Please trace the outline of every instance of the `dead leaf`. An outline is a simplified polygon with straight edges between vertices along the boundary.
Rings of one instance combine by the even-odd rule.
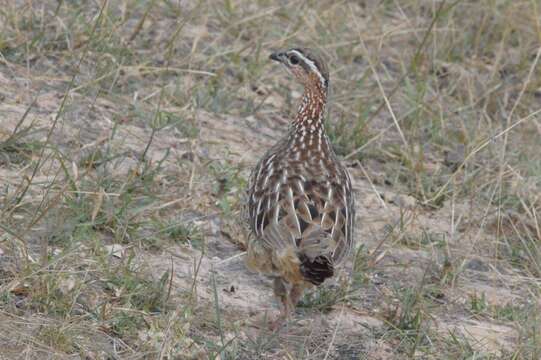
[[[109,256],[110,255],[118,258],[122,258],[124,256],[125,252],[125,247],[119,244],[113,244],[111,245],[106,245],[105,248]]]
[[[65,295],[72,291],[75,288],[76,282],[75,278],[73,276],[69,276],[68,278],[60,280],[58,286],[58,288],[63,295]]]

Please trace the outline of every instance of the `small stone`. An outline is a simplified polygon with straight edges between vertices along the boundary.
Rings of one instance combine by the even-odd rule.
[[[462,144],[457,145],[454,149],[450,151],[446,151],[444,154],[444,164],[450,168],[454,171],[462,164],[465,159],[465,146]]]
[[[186,160],[190,162],[193,162],[194,158],[194,153],[192,152],[186,152],[181,155],[181,159]]]
[[[490,270],[490,267],[483,262],[482,260],[474,258],[475,259],[471,259],[466,265],[466,268],[470,270],[473,270],[482,272],[486,272]]]
[[[411,196],[398,194],[393,198],[392,202],[401,208],[404,208],[409,209],[414,208],[417,202],[415,198]]]

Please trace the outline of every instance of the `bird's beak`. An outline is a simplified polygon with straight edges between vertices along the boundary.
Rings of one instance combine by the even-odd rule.
[[[275,52],[268,57],[272,60],[280,62],[283,62],[283,58],[284,54],[285,53]]]

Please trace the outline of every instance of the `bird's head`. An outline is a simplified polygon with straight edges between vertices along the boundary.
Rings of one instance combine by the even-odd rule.
[[[319,89],[325,94],[327,93],[329,82],[329,73],[326,65],[320,56],[310,49],[304,48],[293,48],[288,50],[275,52],[270,55],[270,59],[280,62],[293,74],[298,81],[306,87],[313,89]]]

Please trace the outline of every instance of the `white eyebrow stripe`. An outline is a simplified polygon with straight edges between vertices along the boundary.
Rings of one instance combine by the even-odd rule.
[[[289,52],[294,54],[296,55],[304,61],[318,76],[320,80],[322,86],[325,87],[325,79],[322,74],[321,74],[314,61],[311,60],[304,56],[303,54],[296,50],[290,50]]]

